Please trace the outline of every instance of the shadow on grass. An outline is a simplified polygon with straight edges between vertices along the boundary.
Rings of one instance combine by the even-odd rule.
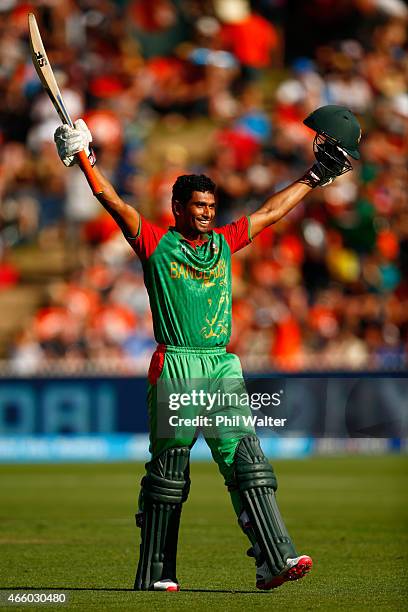
[[[131,588],[119,588],[97,587],[83,587],[53,586],[1,586],[0,591],[26,591],[31,590],[44,592],[51,591],[57,591],[61,592],[68,591],[85,591],[108,592],[131,592],[138,593],[136,592],[152,593],[155,591],[136,591]],[[267,595],[266,591],[245,590],[211,589],[212,588],[202,589],[186,588],[180,590],[180,593],[186,592],[193,593],[212,593],[235,594]]]

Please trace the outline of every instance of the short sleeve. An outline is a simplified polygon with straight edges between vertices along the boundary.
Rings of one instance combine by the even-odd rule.
[[[250,220],[248,216],[244,216],[236,221],[216,229],[214,231],[223,235],[226,239],[232,254],[248,245],[252,240],[251,233]]]
[[[166,231],[148,221],[141,215],[140,216],[139,230],[136,236],[132,237],[126,236],[127,241],[138,256],[142,261],[146,261],[153,253]]]

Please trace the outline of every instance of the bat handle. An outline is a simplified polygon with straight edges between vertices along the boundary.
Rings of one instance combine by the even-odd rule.
[[[90,187],[94,195],[102,194],[102,190],[103,191],[85,151],[80,151],[77,155],[79,162],[80,167],[83,172]]]

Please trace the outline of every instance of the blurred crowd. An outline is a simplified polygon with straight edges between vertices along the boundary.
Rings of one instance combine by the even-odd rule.
[[[147,218],[165,227],[171,224],[171,187],[177,175],[192,172],[209,174],[218,185],[218,224],[223,224],[255,210],[266,197],[298,178],[313,162],[313,133],[301,122],[312,110],[327,103],[349,106],[362,124],[361,161],[353,163],[354,169],[323,189],[318,188],[281,222],[266,230],[233,258],[233,331],[230,350],[239,353],[246,371],[403,370],[408,366],[408,208],[407,204],[408,98],[407,5],[401,0],[312,0],[305,2],[278,0],[47,0],[2,0],[0,7],[0,224],[0,293],[23,282],[11,254],[17,249],[33,245],[51,252],[54,245],[65,245],[69,274],[44,286],[44,304],[24,322],[8,351],[9,364],[18,372],[30,374],[59,369],[81,373],[93,368],[122,372],[144,372],[155,345],[141,267],[113,222],[91,195],[79,169],[66,169],[58,159],[52,137],[59,120],[32,67],[27,34],[27,12],[36,13],[44,42],[68,109],[74,118],[84,117],[93,135],[98,164],[126,201],[136,206]]]

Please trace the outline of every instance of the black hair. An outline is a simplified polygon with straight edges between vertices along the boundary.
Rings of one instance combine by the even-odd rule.
[[[193,191],[203,192],[207,192],[214,194],[216,190],[216,185],[210,178],[203,174],[199,175],[192,174],[190,175],[183,175],[178,177],[172,188],[172,201],[178,201],[183,206],[185,206],[191,198]]]

